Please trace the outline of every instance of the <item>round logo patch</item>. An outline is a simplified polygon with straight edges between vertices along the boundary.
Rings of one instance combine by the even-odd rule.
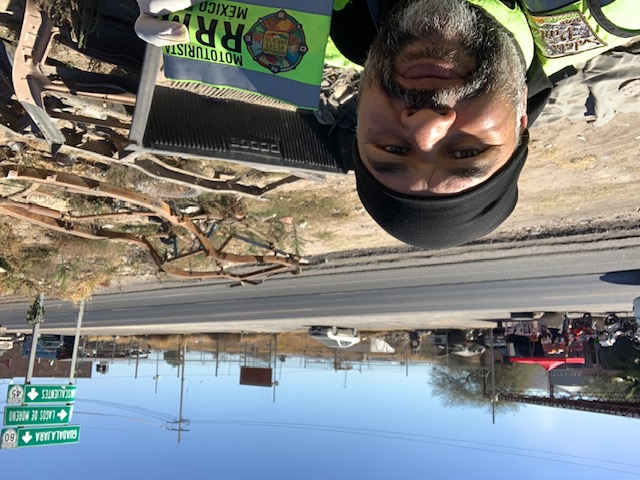
[[[293,17],[289,15],[283,9],[258,20],[244,37],[245,42],[249,52],[255,61],[275,74],[295,69],[308,49],[302,25]]]

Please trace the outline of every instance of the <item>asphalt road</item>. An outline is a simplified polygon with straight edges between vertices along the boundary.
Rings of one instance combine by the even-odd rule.
[[[231,329],[269,330],[302,328],[306,325],[339,322],[362,328],[373,325],[419,327],[434,321],[456,323],[492,318],[503,318],[513,311],[630,311],[632,299],[640,295],[640,240],[615,238],[588,243],[554,242],[547,244],[509,245],[484,249],[463,249],[441,254],[410,253],[392,259],[384,256],[334,260],[324,267],[309,270],[304,275],[273,278],[261,285],[231,288],[226,284],[206,284],[171,286],[155,290],[94,296],[86,306],[83,327],[88,331],[106,327],[131,328],[173,327],[196,331]],[[69,304],[50,301],[47,305],[45,328],[50,329],[69,329],[75,325],[75,311]],[[11,329],[25,330],[26,304],[0,304],[0,323]]]

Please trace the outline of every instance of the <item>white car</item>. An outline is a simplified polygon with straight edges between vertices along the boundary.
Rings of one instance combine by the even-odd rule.
[[[486,351],[486,348],[478,345],[475,345],[470,347],[454,346],[450,352],[454,355],[465,357],[471,357],[482,354]]]
[[[361,339],[358,334],[358,330],[353,328],[341,328],[334,326],[330,327],[318,326],[314,326],[309,329],[308,334],[328,347],[341,349],[348,348],[361,342]]]
[[[13,338],[9,336],[0,336],[0,350],[8,350],[13,348]]]

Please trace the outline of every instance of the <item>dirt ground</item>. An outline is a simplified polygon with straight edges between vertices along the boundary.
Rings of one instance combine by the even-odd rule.
[[[637,181],[640,164],[638,157],[640,142],[640,114],[627,113],[618,115],[603,127],[581,120],[564,120],[531,129],[530,154],[519,181],[520,199],[513,215],[487,239],[506,237],[517,238],[548,234],[569,234],[576,230],[603,230],[637,224],[640,219],[640,200],[637,194]],[[329,198],[336,204],[322,215],[308,216],[300,213],[293,219],[305,241],[303,254],[309,256],[341,251],[388,247],[399,247],[403,245],[380,229],[362,207],[357,196],[353,173],[342,176],[329,176],[322,182],[300,181],[268,194],[266,198],[285,197],[293,204],[300,201],[295,192],[303,192],[305,202],[321,202]],[[10,141],[25,141],[0,128],[0,162]],[[0,11],[7,8],[8,0],[0,0]],[[629,102],[640,102],[640,96],[629,97]],[[256,211],[260,205],[253,203]],[[282,216],[287,216],[286,207]]]
[[[517,208],[507,222],[500,228],[499,232],[522,230],[561,229],[588,223],[605,226],[610,222],[628,221],[631,226],[639,220],[640,202],[637,179],[640,168],[638,150],[640,146],[640,114],[621,114],[605,126],[595,127],[588,123],[563,121],[531,130],[530,155],[519,182],[520,198]]]
[[[487,238],[532,236],[558,231],[567,234],[575,230],[604,230],[626,224],[637,225],[640,220],[640,199],[638,192],[640,137],[640,114],[622,114],[600,128],[586,122],[563,121],[531,129],[530,154],[519,181],[520,198],[515,211],[501,227]],[[319,240],[307,245],[306,254],[326,253],[330,251],[380,247],[401,246],[399,242],[378,227],[363,209],[357,197],[353,173],[345,177],[331,177],[321,184],[294,184],[286,188],[303,188],[309,190],[329,191],[341,197],[350,213],[349,221],[330,227],[333,234],[329,241]]]
[[[568,234],[575,230],[604,230],[626,224],[636,226],[640,220],[640,199],[637,192],[640,169],[638,154],[640,147],[640,114],[622,114],[605,126],[595,127],[588,123],[563,121],[531,130],[530,154],[519,182],[520,199],[511,217],[487,239],[503,237],[528,237],[555,231]],[[361,205],[357,196],[353,173],[343,176],[330,176],[323,182],[301,181],[284,187],[270,195],[288,195],[295,202],[295,191],[303,191],[312,198],[339,198],[341,215],[333,221],[331,217],[294,219],[303,222],[302,236],[306,239],[304,255],[317,255],[340,251],[399,246],[404,245],[381,230],[371,219]],[[15,136],[3,130],[0,134],[0,148],[16,140]]]

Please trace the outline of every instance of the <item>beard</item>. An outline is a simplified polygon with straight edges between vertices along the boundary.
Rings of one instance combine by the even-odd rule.
[[[463,0],[402,0],[386,15],[382,26],[369,52],[363,74],[361,91],[372,85],[379,85],[389,96],[403,100],[406,106],[413,109],[438,109],[451,108],[459,102],[483,95],[502,97],[514,102],[520,119],[524,106],[523,97],[526,86],[526,70],[522,54],[516,42],[505,28],[482,10]],[[444,61],[456,65],[468,64],[472,66],[462,80],[462,84],[435,89],[407,89],[398,83],[397,65],[420,60]]]

